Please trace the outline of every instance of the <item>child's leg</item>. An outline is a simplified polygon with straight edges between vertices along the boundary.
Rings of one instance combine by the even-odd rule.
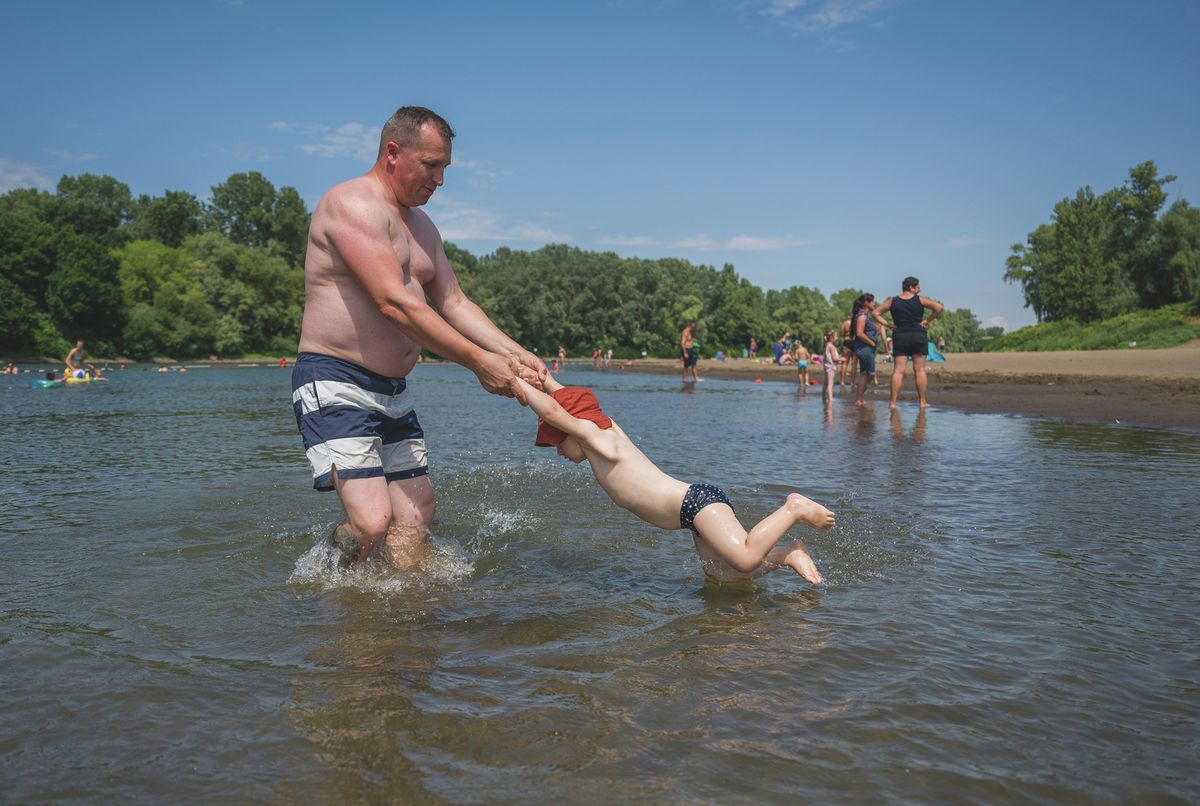
[[[823,580],[803,541],[798,538],[793,540],[788,544],[774,548],[768,553],[761,566],[761,572],[755,576],[784,567],[789,567],[812,584],[820,584]]]
[[[828,529],[836,523],[831,511],[804,496],[794,493],[789,495],[785,504],[762,520],[748,532],[744,530],[730,507],[724,504],[714,504],[703,509],[695,516],[694,525],[703,544],[701,555],[706,559],[714,555],[740,574],[754,574],[787,531],[795,524],[804,522],[815,528]],[[794,568],[811,583],[816,584],[822,581],[801,542],[798,548],[794,542],[780,559],[788,557],[799,548],[807,560],[807,566],[797,567],[789,562],[780,562]]]

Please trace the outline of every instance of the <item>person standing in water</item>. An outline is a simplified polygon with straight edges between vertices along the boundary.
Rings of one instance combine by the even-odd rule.
[[[411,567],[420,561],[435,511],[435,496],[428,474],[425,442],[406,381],[424,347],[471,370],[488,393],[507,396],[523,393],[513,384],[521,367],[541,377],[547,372],[543,362],[499,329],[463,292],[443,248],[441,236],[428,215],[419,209],[443,183],[451,159],[453,131],[444,119],[424,107],[400,107],[382,127],[376,162],[365,174],[332,187],[320,200],[311,219],[305,267],[305,301],[298,355],[292,374],[293,406],[317,490],[336,490],[346,513],[332,537],[346,564],[360,563],[381,543],[384,560],[397,567]]]
[[[697,326],[695,322],[690,322],[681,332],[680,346],[683,363],[683,371],[682,378],[685,383],[690,369],[693,382],[700,381],[697,370],[698,358],[694,343],[694,334]]]
[[[894,366],[891,378],[891,391],[889,408],[895,408],[901,390],[908,361],[912,361],[920,409],[928,407],[926,361],[928,353],[928,325],[941,314],[945,307],[939,302],[921,295],[920,280],[909,275],[902,282],[902,291],[900,295],[886,299],[874,314],[879,318],[890,311],[893,322],[893,350]],[[926,317],[925,310],[931,310],[931,314]]]

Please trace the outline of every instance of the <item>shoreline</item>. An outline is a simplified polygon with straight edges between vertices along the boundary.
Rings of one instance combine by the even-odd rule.
[[[1004,353],[949,353],[944,363],[927,363],[929,407],[954,409],[970,413],[987,413],[1040,418],[1079,423],[1101,423],[1200,431],[1200,340],[1167,349]],[[700,359],[700,377],[797,384],[795,367],[774,365],[769,359],[731,358],[724,361]],[[256,358],[180,361],[161,359],[142,362],[125,362],[130,369],[278,366],[279,359]],[[614,362],[610,370],[682,376],[682,365],[678,359],[649,358]],[[874,407],[887,407],[892,364],[878,361],[878,386],[867,389],[867,404]],[[916,404],[915,383],[911,369],[907,370],[899,402],[905,405]],[[823,383],[823,369],[810,366],[810,378]],[[590,359],[581,357],[567,366],[591,367]],[[809,387],[809,394],[821,395],[820,385]],[[96,358],[96,363],[112,365],[121,362]],[[852,393],[834,389],[839,400]],[[294,363],[294,356],[287,356],[287,367]]]
[[[972,413],[992,413],[1053,419],[1067,422],[1115,424],[1200,431],[1200,341],[1169,349],[1024,353],[951,353],[944,363],[927,362],[929,407],[950,408]],[[700,377],[796,384],[796,367],[775,365],[768,359],[735,358],[722,361],[703,359],[699,362]],[[625,371],[682,375],[682,366],[678,359],[639,359],[631,363],[619,362]],[[877,362],[878,386],[867,392],[867,405],[887,408],[892,363]],[[907,369],[900,398],[901,404],[916,404],[915,382],[911,368]],[[810,378],[823,382],[823,369],[810,366]],[[809,387],[809,394],[822,394],[820,385]],[[574,364],[588,366],[590,362],[579,360]]]

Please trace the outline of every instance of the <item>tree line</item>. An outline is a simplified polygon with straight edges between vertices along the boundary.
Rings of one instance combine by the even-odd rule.
[[[1138,310],[1157,309],[1167,305],[1189,303],[1200,312],[1200,211],[1181,199],[1160,215],[1168,196],[1163,186],[1177,179],[1173,176],[1159,176],[1154,161],[1146,161],[1131,169],[1126,184],[1098,195],[1089,186],[1078,190],[1073,198],[1064,198],[1055,205],[1050,221],[1029,233],[1025,244],[1013,244],[1004,279],[1022,284],[1026,307],[1031,308],[1040,322],[1072,321],[1082,323],[1095,323]]]
[[[261,173],[232,174],[205,202],[181,190],[134,198],[127,185],[109,176],[62,177],[54,193],[21,188],[0,196],[0,350],[9,355],[61,356],[76,338],[86,339],[93,354],[136,358],[294,354],[303,308],[303,262],[310,214],[294,187],[275,188]],[[611,347],[617,357],[675,356],[682,326],[696,320],[702,355],[740,354],[753,336],[765,349],[786,332],[819,350],[825,330],[838,328],[861,289],[845,288],[829,296],[805,286],[763,290],[738,275],[731,264],[720,269],[673,258],[648,260],[554,244],[532,252],[502,248],[481,258],[448,242],[445,249],[465,290],[510,336],[545,355],[564,345],[573,356]],[[983,330],[968,308],[945,312],[931,327],[932,338],[944,338],[950,351],[973,351],[1000,329]]]

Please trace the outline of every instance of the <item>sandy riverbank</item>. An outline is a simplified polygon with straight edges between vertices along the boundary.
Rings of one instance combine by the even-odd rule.
[[[1052,418],[1075,422],[1098,422],[1148,426],[1200,429],[1200,341],[1172,349],[1150,350],[948,354],[946,363],[929,363],[929,404],[982,413],[1001,413]],[[763,358],[759,362],[742,358],[719,361],[708,359],[700,361],[700,376],[796,383],[796,368],[775,366]],[[645,358],[627,366],[625,370],[676,374],[682,369],[678,361]],[[873,406],[886,406],[892,364],[879,363],[879,385],[871,398]],[[916,400],[911,367],[905,378],[901,402]],[[823,380],[819,365],[809,377]]]

